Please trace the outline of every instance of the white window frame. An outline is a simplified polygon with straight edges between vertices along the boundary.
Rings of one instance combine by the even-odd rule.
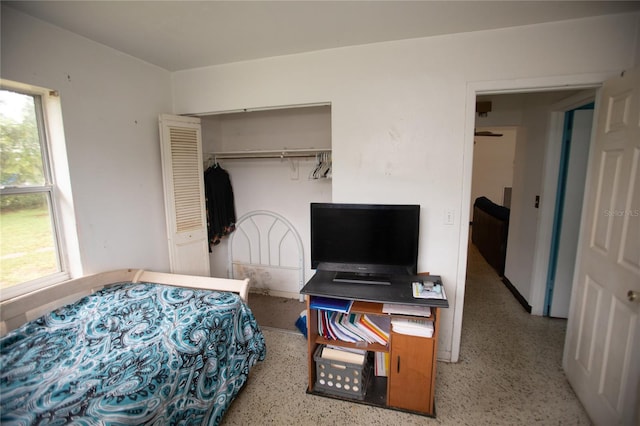
[[[1,194],[48,193],[50,200],[50,211],[53,235],[60,271],[49,275],[0,290],[0,301],[8,300],[82,275],[81,262],[69,173],[59,94],[53,90],[7,80],[0,79],[0,88],[24,94],[38,97],[41,102],[36,102],[36,115],[41,146],[45,181],[44,186],[0,189]]]

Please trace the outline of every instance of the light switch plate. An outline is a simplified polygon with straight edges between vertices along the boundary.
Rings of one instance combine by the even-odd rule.
[[[453,209],[446,209],[444,213],[444,224],[447,225],[453,225],[455,220],[453,219],[455,218],[454,211]]]

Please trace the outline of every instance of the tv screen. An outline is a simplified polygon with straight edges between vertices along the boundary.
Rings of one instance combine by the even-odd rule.
[[[416,274],[418,251],[420,205],[347,204],[331,203],[311,203],[311,268],[361,274]]]

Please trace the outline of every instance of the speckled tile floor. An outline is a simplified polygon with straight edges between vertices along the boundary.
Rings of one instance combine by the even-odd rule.
[[[248,300],[251,309],[259,324],[273,328],[294,331],[298,331],[294,324],[300,315],[306,308],[306,303],[299,300],[265,295],[260,293],[250,293]]]
[[[267,359],[253,369],[246,387],[231,406],[222,423],[226,425],[396,425],[585,425],[591,424],[582,406],[571,389],[561,368],[561,363],[566,321],[532,316],[524,311],[472,245],[470,251],[460,355],[460,361],[454,364],[439,362],[437,368],[436,393],[436,419],[407,413],[305,394],[307,375],[306,342],[300,333],[264,327],[268,351]]]

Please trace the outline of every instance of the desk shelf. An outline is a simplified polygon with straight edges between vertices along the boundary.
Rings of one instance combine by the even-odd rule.
[[[334,340],[326,339],[319,335],[317,335],[315,339],[315,344],[333,345],[347,348],[362,349],[369,351],[378,352],[389,352],[388,346],[377,343],[367,343],[361,342],[355,343],[342,341],[338,340]]]

